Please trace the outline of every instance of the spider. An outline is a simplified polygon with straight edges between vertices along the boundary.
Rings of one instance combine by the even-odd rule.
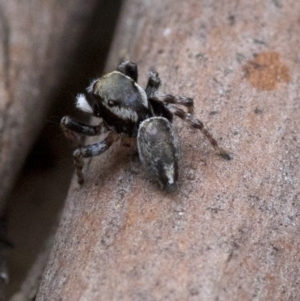
[[[129,61],[122,61],[117,67],[116,71],[107,74],[91,82],[84,94],[78,94],[76,98],[76,108],[103,119],[98,125],[93,126],[82,123],[69,116],[62,117],[61,126],[66,137],[77,144],[78,148],[73,152],[73,156],[79,185],[84,183],[83,168],[83,159],[102,154],[115,142],[121,138],[124,142],[128,138],[136,139],[139,156],[142,163],[150,174],[157,179],[160,185],[168,190],[175,190],[178,177],[178,162],[180,158],[180,148],[178,139],[172,127],[172,122],[175,115],[189,123],[192,127],[201,130],[220,156],[227,160],[231,159],[229,153],[219,146],[217,142],[205,128],[202,122],[194,117],[194,101],[190,98],[157,92],[161,82],[158,74],[155,70],[150,71],[147,85],[145,89],[138,85],[138,69],[136,63]],[[82,146],[79,142],[77,135],[96,136],[104,133],[108,133],[104,140],[90,145]]]

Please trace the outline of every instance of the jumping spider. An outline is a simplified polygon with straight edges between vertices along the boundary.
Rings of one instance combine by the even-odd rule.
[[[186,121],[193,127],[200,130],[208,139],[219,155],[228,160],[230,156],[225,150],[218,146],[217,142],[204,127],[203,123],[193,116],[194,106],[193,99],[180,96],[159,93],[160,79],[158,73],[153,70],[149,72],[149,79],[145,90],[137,84],[138,76],[138,69],[135,63],[128,61],[123,61],[118,65],[117,70],[105,75],[91,83],[84,94],[78,94],[76,100],[76,107],[81,110],[103,119],[98,125],[94,126],[84,124],[68,116],[62,118],[61,123],[65,136],[72,141],[76,143],[78,147],[73,154],[79,185],[84,183],[83,171],[83,159],[102,154],[115,142],[120,139],[136,138],[139,155],[141,161],[150,174],[156,178],[162,187],[171,190],[175,189],[178,176],[178,163],[180,155],[180,149],[178,140],[173,130],[172,125],[173,116],[175,115]],[[109,133],[104,140],[90,145],[82,146],[79,142],[76,133],[88,136],[95,136],[107,132]]]

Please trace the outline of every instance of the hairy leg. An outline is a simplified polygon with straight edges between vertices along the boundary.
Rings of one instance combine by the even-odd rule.
[[[165,104],[177,104],[185,106],[187,108],[188,112],[192,114],[194,110],[194,103],[192,98],[190,98],[182,96],[175,96],[170,94],[166,94],[159,92],[158,91],[161,81],[158,72],[151,70],[149,73],[149,77],[147,85],[145,90],[147,95],[149,99],[151,99],[155,101],[163,102]]]
[[[73,142],[76,146],[77,147],[81,146],[81,144],[78,137],[75,133],[87,136],[95,136],[99,135],[108,131],[104,124],[102,122],[98,125],[94,126],[88,125],[68,116],[66,116],[61,119],[61,126],[66,138]]]
[[[159,87],[161,83],[159,75],[155,70],[150,70],[148,74],[148,82],[145,91],[148,97],[148,98],[152,98],[155,94],[159,88]]]
[[[188,113],[193,114],[194,112],[194,103],[193,99],[188,97],[175,95],[168,94],[164,94],[159,92],[157,92],[153,95],[153,99],[160,101],[166,104],[171,104],[182,105],[186,107],[188,112]]]
[[[83,184],[84,182],[84,178],[82,170],[83,170],[83,158],[89,158],[95,156],[97,156],[105,152],[113,143],[119,139],[119,135],[113,132],[110,132],[106,138],[103,141],[99,142],[89,145],[84,146],[75,150],[73,153],[74,162],[78,179],[78,184]]]
[[[134,63],[130,61],[122,61],[117,67],[117,71],[118,71],[132,78],[136,83],[138,79],[138,69],[137,64]]]
[[[205,128],[203,123],[199,120],[194,117],[190,114],[177,107],[176,105],[170,105],[169,107],[172,113],[175,115],[188,122],[192,127],[200,130],[210,142],[214,148],[217,152],[217,154],[227,160],[231,160],[232,159],[229,153],[218,145],[218,143],[212,136]]]

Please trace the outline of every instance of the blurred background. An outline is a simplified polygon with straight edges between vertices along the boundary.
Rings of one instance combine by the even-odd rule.
[[[41,128],[37,130],[38,136],[26,157],[26,159],[9,196],[6,200],[6,204],[2,213],[3,227],[7,230],[6,237],[9,245],[6,254],[7,267],[9,280],[6,290],[8,299],[18,291],[32,265],[45,247],[54,231],[59,221],[59,215],[63,206],[74,169],[71,155],[72,150],[67,140],[63,135],[59,124],[62,117],[66,115],[71,115],[85,121],[87,116],[81,116],[74,106],[75,95],[84,90],[91,80],[101,75],[105,66],[105,62],[121,7],[121,0],[113,1],[90,1],[92,7],[85,11],[83,28],[77,41],[73,42],[75,46],[70,55],[66,54],[67,66],[62,79],[56,84],[57,88],[49,93],[48,99],[44,99],[49,105]],[[32,5],[31,18],[41,18],[39,7]],[[6,19],[10,12],[10,5],[17,5],[17,3],[4,3],[0,6],[6,6]],[[80,8],[76,7],[74,13],[71,18],[80,18]],[[6,21],[2,18],[3,27]]]

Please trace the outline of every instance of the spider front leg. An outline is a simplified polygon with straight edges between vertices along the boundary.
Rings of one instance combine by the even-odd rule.
[[[154,100],[155,101],[159,101],[164,103],[165,104],[177,104],[185,106],[190,114],[193,114],[194,110],[194,102],[192,98],[168,94],[164,94],[158,91],[161,82],[159,76],[159,75],[156,71],[152,70],[149,73],[149,77],[147,85],[145,90],[148,97],[149,98]]]
[[[117,70],[118,71],[128,76],[134,80],[136,83],[138,79],[138,71],[137,64],[134,63],[130,61],[123,61],[118,65]]]
[[[199,120],[193,117],[191,114],[187,113],[175,105],[169,105],[169,108],[173,114],[186,121],[194,128],[199,129],[205,136],[210,142],[214,148],[217,152],[218,155],[227,160],[231,160],[232,159],[229,153],[224,149],[220,147],[219,147],[218,143],[212,136],[205,128],[203,123]]]
[[[145,91],[148,97],[149,98],[155,97],[154,96],[155,94],[159,88],[161,81],[158,72],[154,71],[156,70],[150,70],[148,74],[148,82]]]
[[[105,126],[102,121],[99,125],[94,126],[88,125],[68,116],[66,116],[61,119],[61,127],[67,139],[74,143],[76,147],[80,147],[82,145],[81,144],[76,133],[87,136],[96,136],[101,134],[107,132],[107,128]]]
[[[83,158],[88,158],[99,155],[103,153],[115,142],[120,138],[119,135],[114,132],[110,132],[106,138],[103,141],[99,142],[76,149],[73,153],[74,163],[75,164],[78,181],[79,185],[84,183],[84,178],[82,170],[83,170]]]

